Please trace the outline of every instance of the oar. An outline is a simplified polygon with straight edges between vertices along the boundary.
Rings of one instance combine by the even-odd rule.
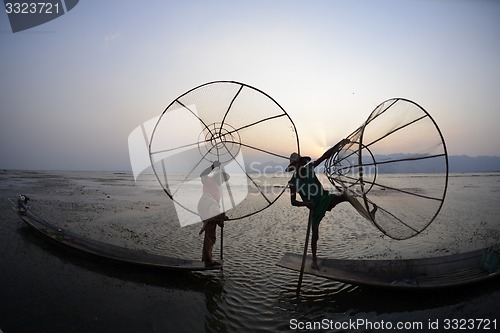
[[[223,231],[224,227],[222,224],[220,234],[220,259],[223,260]]]
[[[309,240],[311,226],[312,224],[313,211],[314,210],[310,209],[309,213],[307,230],[302,260],[297,289],[297,296],[298,294],[299,296],[303,277],[306,259]]]

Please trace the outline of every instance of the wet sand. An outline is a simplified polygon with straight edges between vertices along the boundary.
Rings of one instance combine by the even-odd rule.
[[[298,274],[274,266],[284,252],[302,253],[308,211],[304,209],[292,208],[286,195],[263,212],[241,220],[227,222],[224,231],[224,271],[198,273],[158,272],[118,264],[59,248],[30,232],[10,208],[10,204],[5,198],[25,194],[31,197],[31,208],[47,220],[79,234],[114,244],[170,256],[197,259],[201,258],[202,236],[198,235],[200,224],[180,228],[176,220],[173,204],[163,192],[153,186],[137,186],[129,174],[106,172],[51,172],[1,171],[0,176],[0,207],[3,232],[0,237],[1,272],[0,285],[0,328],[5,332],[103,332],[108,331],[143,332],[264,331],[289,331],[291,318],[306,321],[329,319],[337,322],[360,319],[375,321],[419,321],[427,324],[429,320],[452,318],[495,318],[500,300],[500,279],[481,285],[429,293],[404,293],[353,286],[310,276],[305,276],[301,297],[297,300],[295,293]],[[320,229],[319,256],[349,258],[401,258],[434,256],[468,251],[497,243],[500,237],[498,200],[500,196],[500,174],[450,176],[450,189],[441,214],[431,226],[419,236],[405,241],[390,240],[362,218],[347,204],[340,205],[323,220]],[[219,256],[218,243],[214,255]]]

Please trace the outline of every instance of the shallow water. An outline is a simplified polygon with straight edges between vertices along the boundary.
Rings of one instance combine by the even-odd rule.
[[[449,318],[495,319],[499,315],[496,306],[500,305],[500,283],[497,279],[483,285],[428,293],[398,292],[359,287],[306,275],[303,281],[300,298],[296,296],[298,273],[280,268],[274,265],[285,252],[302,253],[307,222],[307,210],[290,206],[286,193],[272,206],[260,213],[244,219],[227,222],[224,231],[224,270],[200,273],[155,272],[112,263],[79,255],[54,246],[29,232],[11,210],[7,201],[1,202],[3,232],[0,241],[1,269],[3,273],[0,279],[0,328],[5,332],[84,331],[163,332],[173,329],[189,332],[215,331],[220,332],[289,331],[292,318],[302,322],[327,320],[340,323],[361,319],[376,322],[421,322],[426,329],[429,322]],[[111,243],[171,256],[196,259],[201,258],[202,236],[198,235],[200,224],[180,228],[175,219],[173,204],[164,193],[151,183],[136,185],[130,175],[121,173],[31,172],[0,171],[0,192],[3,198],[21,193],[31,196],[31,208],[51,222],[83,235]],[[419,236],[403,241],[389,240],[347,204],[342,203],[321,222],[318,255],[327,257],[348,258],[394,258],[425,257],[462,252],[498,243],[500,238],[499,206],[500,190],[500,174],[454,174],[449,179],[449,190],[442,211],[436,220]],[[221,246],[217,243],[214,255],[219,256]]]

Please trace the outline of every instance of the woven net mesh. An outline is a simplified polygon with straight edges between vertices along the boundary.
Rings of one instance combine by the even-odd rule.
[[[168,195],[176,204],[177,214],[182,225],[200,222],[197,207],[203,188],[199,175],[216,161],[222,163],[210,174],[227,173],[231,178],[221,185],[222,198],[219,203],[221,208],[231,220],[249,216],[263,210],[275,202],[287,188],[272,174],[279,172],[278,168],[287,163],[290,151],[299,151],[299,142],[294,124],[289,116],[278,103],[262,91],[245,84],[229,81],[218,81],[205,84],[190,90],[173,101],[161,115],[154,129],[150,143],[150,152],[151,164],[160,184]]]
[[[340,190],[345,191],[354,207],[366,218],[385,234],[394,239],[407,239],[419,234],[428,227],[438,214],[444,202],[448,180],[448,162],[446,146],[441,131],[429,113],[416,103],[405,99],[396,98],[388,100],[377,106],[367,119],[358,129],[348,136],[350,142],[342,147],[339,152],[325,162],[325,173],[331,182]]]

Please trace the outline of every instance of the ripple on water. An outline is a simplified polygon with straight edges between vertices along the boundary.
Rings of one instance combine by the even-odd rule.
[[[286,195],[261,213],[241,220],[227,222],[224,231],[224,270],[220,272],[195,273],[175,279],[168,273],[160,292],[170,297],[191,297],[199,303],[189,311],[203,314],[207,331],[251,331],[266,330],[277,331],[287,329],[290,318],[316,319],[329,318],[339,320],[355,317],[405,312],[410,313],[422,313],[429,318],[440,308],[448,306],[438,297],[429,296],[417,303],[408,303],[402,311],[401,305],[405,300],[396,294],[371,291],[367,289],[304,274],[300,298],[295,295],[299,273],[278,267],[276,263],[285,252],[302,253],[306,234],[307,210],[291,206]],[[176,220],[172,202],[163,194],[136,186],[123,186],[123,182],[89,183],[79,176],[74,188],[69,187],[66,191],[76,193],[73,198],[65,197],[59,201],[43,197],[46,188],[40,186],[33,202],[40,202],[43,209],[39,212],[55,217],[64,215],[68,228],[104,240],[164,255],[197,260],[201,258],[203,236],[198,235],[200,224],[181,228]],[[500,232],[498,221],[500,210],[496,204],[498,197],[491,194],[500,192],[475,190],[474,197],[470,195],[471,188],[462,187],[470,178],[455,178],[451,184],[450,194],[439,218],[422,235],[406,241],[394,241],[382,236],[377,229],[361,217],[347,204],[342,204],[326,215],[320,226],[320,236],[317,255],[332,258],[396,258],[419,257],[461,251],[497,242]],[[490,188],[495,177],[490,177],[487,182],[474,178],[474,184]],[[213,256],[218,257],[220,252],[219,233]],[[62,211],[54,207],[54,202],[74,210]],[[61,188],[61,179],[57,178],[56,185]],[[174,293],[179,290],[187,290],[189,293]],[[27,185],[23,181],[19,188],[24,189]],[[50,177],[39,180],[47,183]],[[110,198],[101,196],[104,191]],[[500,185],[496,180],[495,189]],[[78,207],[70,204],[79,203]]]

